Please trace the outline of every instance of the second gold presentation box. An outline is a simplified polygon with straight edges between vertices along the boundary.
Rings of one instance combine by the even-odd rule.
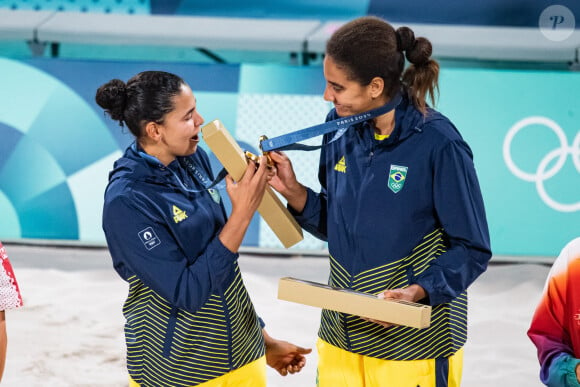
[[[375,295],[350,290],[338,288],[323,284],[289,277],[279,279],[278,297],[279,299],[350,314],[416,328],[426,328],[430,326],[431,306],[407,301],[378,299]]]

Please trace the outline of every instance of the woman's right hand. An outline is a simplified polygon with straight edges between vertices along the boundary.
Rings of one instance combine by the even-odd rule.
[[[238,251],[248,227],[254,214],[258,208],[263,198],[267,184],[275,173],[273,169],[267,168],[267,161],[266,157],[262,156],[258,167],[253,161],[249,161],[248,165],[244,174],[241,179],[236,183],[230,175],[226,175],[226,189],[232,205],[232,211],[228,220],[219,235],[219,239],[226,248],[233,252]]]
[[[239,181],[235,183],[230,175],[226,175],[226,189],[232,204],[232,216],[237,216],[246,217],[250,220],[262,201],[268,181],[271,179],[275,172],[267,167],[267,160],[265,156],[260,156],[259,165],[249,160],[245,173]]]
[[[270,185],[280,193],[285,196],[299,185],[290,160],[285,153],[277,151],[273,151],[268,154],[274,163],[276,170],[276,176],[270,181]]]

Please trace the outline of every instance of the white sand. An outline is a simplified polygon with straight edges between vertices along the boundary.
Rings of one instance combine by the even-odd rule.
[[[107,250],[29,247],[6,245],[26,306],[7,313],[9,344],[7,362],[2,385],[10,387],[128,386],[124,362],[123,321],[121,307],[127,292],[127,285],[113,272]],[[465,350],[463,387],[509,386],[540,386],[535,349],[525,334],[549,268],[545,266],[532,264],[491,265],[470,289],[469,338]],[[315,343],[320,313],[318,309],[276,299],[278,277],[286,275],[323,282],[327,275],[327,261],[323,258],[271,258],[243,256],[239,259],[244,278],[258,312],[265,321],[270,335],[310,347]],[[269,386],[315,386],[316,356],[315,350],[308,358],[308,366],[298,375],[282,377],[269,368]]]

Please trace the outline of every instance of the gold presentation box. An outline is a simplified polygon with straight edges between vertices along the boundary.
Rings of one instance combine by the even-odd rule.
[[[244,152],[239,145],[223,125],[220,120],[214,120],[201,128],[203,139],[233,179],[239,181],[245,172],[248,162]],[[271,187],[267,186],[263,199],[259,206],[258,211],[262,217],[282,243],[284,247],[288,248],[303,240],[303,236],[302,229]]]
[[[431,306],[422,304],[399,300],[379,299],[374,295],[330,286],[325,284],[288,277],[279,279],[278,295],[279,299],[345,313],[420,329],[430,327]]]

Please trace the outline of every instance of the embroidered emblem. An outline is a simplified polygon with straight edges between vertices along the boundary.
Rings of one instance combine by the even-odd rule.
[[[155,233],[152,228],[153,227],[147,227],[147,228],[143,230],[138,233],[140,239],[147,249],[150,250],[157,246],[161,244],[160,240]]]
[[[342,173],[346,173],[346,165],[345,158],[343,155],[342,157],[336,165],[335,164],[334,170],[335,170]]]
[[[177,206],[173,205],[173,218],[175,223],[178,223],[184,220],[188,217],[186,214],[186,212],[178,208]]]
[[[580,310],[579,308],[578,313],[574,314],[574,320],[576,321],[577,325],[579,325],[580,327]]]
[[[389,173],[388,186],[394,193],[397,193],[403,188],[406,178],[408,167],[403,166],[391,165]]]

